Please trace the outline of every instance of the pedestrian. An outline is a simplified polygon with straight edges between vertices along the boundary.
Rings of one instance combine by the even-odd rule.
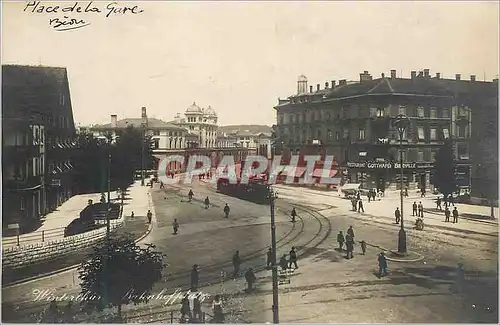
[[[459,214],[457,208],[458,207],[454,207],[453,212],[452,210],[453,219],[453,223],[458,223],[458,218]]]
[[[442,210],[441,203],[441,199],[439,196],[436,201],[436,208],[440,210]]]
[[[213,322],[216,323],[224,323],[224,315],[222,305],[222,300],[220,295],[215,295],[213,303]]]
[[[251,292],[253,289],[253,285],[257,279],[254,272],[252,268],[249,268],[245,274],[245,278],[247,283],[247,292]]]
[[[192,200],[192,196],[193,198],[194,194],[192,190],[190,190],[188,194],[188,202],[191,202]]]
[[[192,317],[189,299],[186,295],[181,301],[181,319],[185,319],[187,315],[187,318],[189,319],[189,323],[192,318]]]
[[[198,296],[196,296],[193,300],[193,319],[199,323],[201,323],[202,319],[202,311],[201,302]]]
[[[363,202],[360,198],[359,202],[358,213],[363,212],[363,213],[365,212],[364,210],[363,203]]]
[[[163,189],[164,188],[164,184],[163,181],[160,181],[160,189]]]
[[[424,210],[422,202],[420,201],[418,205],[418,216],[422,218],[424,218]]]
[[[406,186],[404,193],[405,193],[405,197],[406,197],[410,196],[408,194],[408,189]]]
[[[401,217],[401,213],[399,209],[399,207],[397,207],[395,211],[395,223],[398,224],[399,224]]]
[[[371,201],[372,189],[370,189],[367,196],[368,198],[368,202],[370,202]]]
[[[357,193],[356,199],[359,201],[361,199],[361,195],[359,190]]]
[[[239,255],[239,251],[237,250],[233,256],[232,260],[233,266],[234,267],[233,278],[234,278],[238,277],[240,270],[241,263],[241,259]]]
[[[295,221],[297,214],[295,209],[293,206],[291,213],[291,222],[294,223],[295,223],[296,219]]]
[[[269,248],[267,254],[266,267],[269,268],[272,266],[272,254],[273,256],[272,248]]]
[[[290,257],[289,264],[289,268],[293,267],[292,266],[292,264],[294,265],[294,269],[298,269],[297,261],[297,257],[295,249],[295,247],[292,247],[289,253]]]
[[[413,216],[418,216],[417,209],[418,207],[416,202],[415,200],[412,206],[413,210]]]
[[[381,277],[387,275],[387,261],[384,252],[381,252],[378,257],[379,275]]]
[[[284,253],[280,259],[280,266],[283,271],[285,271],[288,267],[287,255],[285,254]]]
[[[353,226],[352,225],[350,226],[349,227],[347,231],[347,234],[350,235],[354,240],[355,235],[354,234]]]
[[[345,238],[346,240],[346,249],[347,253],[346,258],[348,259],[353,258],[354,242],[354,237],[350,234],[348,233]]]
[[[210,205],[210,201],[208,197],[209,196],[207,196],[204,201],[205,207],[205,209],[208,209]]]
[[[357,201],[354,197],[351,201],[352,205],[352,209],[353,211],[357,211]]]
[[[338,235],[337,236],[337,240],[339,247],[340,248],[338,248],[340,252],[343,250],[343,246],[345,241],[345,238],[342,232],[343,231],[339,231]]]
[[[226,203],[224,208],[225,218],[228,218],[230,210],[230,209],[227,203]]]
[[[132,210],[130,218],[133,219],[134,219],[134,215],[135,216],[133,211]]]
[[[449,222],[450,221],[450,217],[451,213],[448,207],[445,207],[445,222]]]
[[[179,225],[179,224],[177,220],[178,219],[174,219],[173,226],[174,235],[175,235],[178,233]]]
[[[148,209],[147,215],[148,223],[151,224],[152,220],[152,212],[149,210]]]
[[[194,265],[193,266],[191,272],[191,291],[197,291],[198,286],[199,282],[199,274],[198,265],[196,264]]]
[[[363,239],[360,243],[362,252],[363,255],[367,254],[366,253],[366,243]]]
[[[424,197],[425,197],[425,189],[423,188],[421,188],[421,198]]]

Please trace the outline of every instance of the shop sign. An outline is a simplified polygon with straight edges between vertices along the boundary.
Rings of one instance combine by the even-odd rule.
[[[367,161],[365,162],[347,162],[347,168],[373,169],[401,169],[401,164],[397,162]],[[419,163],[411,162],[409,163],[403,163],[403,169],[424,169],[433,167],[433,163]]]

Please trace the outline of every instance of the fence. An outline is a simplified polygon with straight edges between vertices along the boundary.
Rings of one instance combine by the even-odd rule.
[[[93,245],[97,241],[105,237],[106,233],[106,228],[104,227],[92,231],[77,235],[51,240],[45,240],[44,242],[19,246],[14,246],[3,249],[2,260],[2,268],[9,268],[13,269],[23,267],[23,266],[41,262],[52,259],[56,256],[67,254]],[[111,224],[111,230],[113,231],[123,226],[123,221],[122,220]]]

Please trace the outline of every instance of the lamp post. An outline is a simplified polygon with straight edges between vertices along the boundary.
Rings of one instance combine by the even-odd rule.
[[[271,221],[271,234],[272,256],[272,278],[273,300],[273,304],[272,308],[273,314],[273,324],[279,324],[279,319],[278,288],[278,272],[276,260],[276,235],[275,212],[275,199],[277,198],[277,194],[271,188],[269,194],[270,203]]]
[[[405,131],[410,124],[410,120],[408,116],[402,114],[398,114],[395,118],[393,122],[394,127],[397,129],[399,137],[400,143],[400,200],[401,220],[401,225],[398,236],[398,252],[404,255],[407,251],[406,233],[404,227],[403,201],[403,187],[404,183],[403,178],[404,171],[403,164],[403,138]]]
[[[144,151],[145,133],[145,123],[143,122],[141,126],[142,126],[141,131],[141,186],[144,186],[145,184],[145,179],[144,162],[145,158]]]

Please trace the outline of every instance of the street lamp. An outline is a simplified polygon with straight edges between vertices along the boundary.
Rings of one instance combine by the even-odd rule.
[[[145,179],[144,162],[145,158],[144,151],[145,133],[145,129],[146,125],[144,121],[141,125],[142,129],[141,127],[141,186],[144,186],[145,184]]]
[[[277,193],[274,192],[272,188],[270,188],[269,191],[270,208],[271,216],[271,234],[272,256],[272,278],[273,300],[273,304],[272,308],[273,312],[273,324],[279,324],[278,295],[278,272],[276,260],[276,235],[275,212],[275,200],[277,197]]]
[[[403,199],[403,184],[404,186],[403,177],[404,172],[403,163],[403,137],[406,130],[411,122],[409,117],[403,114],[398,114],[393,121],[393,126],[397,129],[399,137],[400,143],[400,200],[401,220],[401,225],[398,236],[398,252],[403,254],[407,252],[406,233],[404,228]]]

